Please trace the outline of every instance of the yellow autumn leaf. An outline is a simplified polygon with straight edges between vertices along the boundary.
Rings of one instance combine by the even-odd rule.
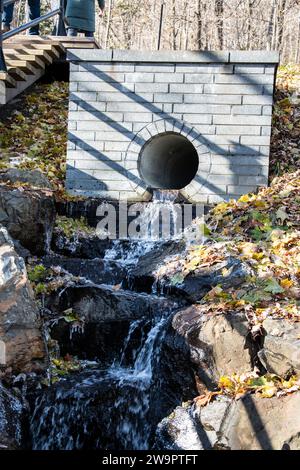
[[[274,396],[276,394],[277,390],[276,386],[275,386],[272,384],[262,387],[264,388],[260,391],[260,396],[263,398],[270,398]]]
[[[252,258],[258,261],[262,259],[263,257],[264,259],[264,253],[254,253],[252,257],[254,257]]]
[[[234,381],[229,377],[227,376],[221,376],[219,380],[219,388],[223,388],[234,389],[235,387]]]
[[[238,200],[238,202],[242,202],[245,203],[249,202],[252,198],[253,197],[248,194],[245,195],[241,196]]]
[[[236,307],[241,307],[245,305],[246,304],[245,300],[241,300],[243,299],[235,301],[232,302],[234,306],[234,307],[238,308]]]
[[[297,382],[297,378],[296,376],[292,376],[289,380],[283,380],[282,383],[282,387],[286,389],[288,389],[294,386]]]
[[[266,202],[261,200],[258,200],[254,201],[254,206],[257,208],[267,208],[268,206]]]
[[[293,281],[287,278],[283,279],[280,282],[281,287],[285,289],[289,289],[290,288],[294,285]]]
[[[218,204],[213,210],[214,213],[217,214],[221,214],[227,211],[229,207],[229,204],[225,202],[222,202]]]

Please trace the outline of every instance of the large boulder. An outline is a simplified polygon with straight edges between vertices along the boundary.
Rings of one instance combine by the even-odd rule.
[[[176,304],[168,299],[123,290],[118,286],[97,285],[88,281],[83,284],[79,283],[65,288],[61,291],[53,292],[46,300],[46,304],[54,313],[60,313],[68,309],[72,308],[82,320],[86,322],[103,323],[111,321],[132,321],[144,317],[152,318],[163,312],[169,313],[175,308]]]
[[[139,344],[145,323],[150,327],[155,319],[163,314],[168,315],[175,306],[173,302],[162,298],[122,290],[118,287],[88,284],[82,285],[78,284],[74,286],[64,288],[60,291],[54,292],[46,300],[46,305],[53,314],[50,318],[51,330],[51,337],[58,341],[62,355],[69,354],[83,358],[100,360],[102,364],[110,364],[120,353],[131,326],[135,321],[140,322],[131,338],[131,349],[134,350],[135,344]],[[68,322],[68,311],[76,320]]]
[[[156,436],[156,448],[162,450],[218,450],[222,449],[235,450],[279,450],[283,449],[300,450],[300,415],[294,411],[300,407],[300,391],[287,396],[268,398],[261,398],[255,395],[248,395],[237,401],[222,397],[202,408],[198,408],[194,406],[180,407],[176,408],[173,413],[158,425]]]
[[[37,188],[41,188],[52,189],[51,185],[49,181],[43,173],[39,170],[26,170],[15,168],[12,168],[0,171],[0,182],[21,183],[25,183],[33,187]]]
[[[179,335],[183,337],[189,348],[191,360],[196,368],[199,378],[208,386],[217,383],[220,376],[226,374],[250,372],[253,368],[253,345],[250,338],[248,322],[244,313],[208,314],[204,313],[201,305],[192,305],[177,312],[173,319],[171,327],[174,335]]]
[[[26,186],[12,187],[8,184],[0,183],[0,223],[6,227],[12,237],[16,239],[26,248],[32,253],[36,255],[41,255],[49,250],[56,214],[54,197],[52,191],[48,189],[32,189]]]
[[[39,312],[34,299],[33,293],[28,281],[24,260],[15,253],[13,242],[4,227],[0,227],[0,340],[1,364],[7,367],[11,367],[13,371],[26,371],[39,368],[44,357],[44,346],[40,329],[40,325]]]
[[[156,284],[157,278],[155,273],[159,267],[165,263],[170,256],[181,253],[185,247],[184,241],[170,240],[169,241],[157,243],[150,251],[140,257],[136,263],[129,270],[125,283],[126,286],[137,291],[151,293],[153,288],[154,282]],[[159,285],[157,285],[158,289]]]
[[[225,417],[231,405],[231,400],[225,398],[222,400],[218,400],[202,409],[201,413],[192,406],[178,406],[168,417],[163,419],[158,425],[156,433],[155,448],[161,450],[215,450],[228,448],[226,437],[221,434],[222,425]]]
[[[155,362],[154,369],[155,380],[153,385],[159,392],[153,395],[152,411],[153,417],[157,417],[157,423],[161,416],[165,416],[171,412],[174,408],[174,403],[177,405],[194,397],[198,394],[197,383],[198,385],[197,372],[197,367],[192,361],[190,352],[190,348],[184,337],[177,333],[172,327],[172,314],[168,319],[165,326],[163,335],[160,342],[159,357]]]
[[[118,285],[123,281],[126,275],[126,271],[123,266],[113,261],[104,260],[99,258],[89,259],[73,258],[65,257],[61,255],[51,254],[42,258],[42,263],[46,268],[55,267],[59,267],[76,277],[81,277],[87,279],[93,283],[98,284]]]
[[[249,267],[239,259],[229,256],[222,261],[211,266],[198,267],[197,270],[190,273],[183,279],[178,281],[173,278],[166,275],[159,279],[158,283],[158,287],[160,291],[182,298],[191,303],[197,302],[201,299],[214,287],[218,285],[225,289],[227,287],[238,287],[244,282],[246,277],[250,275],[251,271]],[[229,274],[224,277],[224,270],[226,270]]]
[[[35,408],[31,423],[32,450],[57,450],[106,449],[121,448],[116,432],[111,432],[112,422],[116,423],[120,419],[119,412],[115,406],[115,402],[122,389],[118,389],[116,383],[102,371],[92,370],[92,372],[87,371],[68,377],[68,380],[61,381],[39,393],[35,402]]]
[[[11,392],[0,383],[0,450],[14,450],[20,448],[22,440],[22,424],[24,409],[18,398],[14,396]]]
[[[300,324],[291,322],[285,319],[275,319],[270,317],[263,321],[262,325],[265,333],[263,349],[259,351],[258,355],[261,362],[267,371],[278,375],[284,377],[294,373],[300,373]]]

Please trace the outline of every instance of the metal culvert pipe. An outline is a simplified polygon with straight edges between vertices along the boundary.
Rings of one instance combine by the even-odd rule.
[[[163,189],[178,190],[183,188],[189,184],[194,178],[198,170],[199,161],[197,152],[194,146],[184,135],[172,132],[157,135],[144,144],[139,156],[139,170],[141,178],[148,184],[149,188],[158,189]]]

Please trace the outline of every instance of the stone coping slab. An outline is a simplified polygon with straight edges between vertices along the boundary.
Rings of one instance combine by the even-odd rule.
[[[108,50],[84,49],[69,49],[67,55],[67,60],[73,62],[80,62],[84,61],[91,62],[151,62],[156,63],[160,62],[169,63],[223,63],[228,64],[232,63],[263,64],[279,64],[279,53],[275,51],[209,51],[146,51],[124,50],[112,49]]]

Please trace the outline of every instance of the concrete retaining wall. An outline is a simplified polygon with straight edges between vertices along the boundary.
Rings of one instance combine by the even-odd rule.
[[[278,59],[278,53],[261,51],[243,52],[180,52],[77,50],[67,52],[70,63],[70,89],[67,188],[69,193],[110,199],[147,200],[151,197],[148,189],[139,172],[139,161],[141,149],[153,137],[166,132],[180,133],[192,142],[198,153],[199,163],[198,171],[191,183],[181,189],[182,195],[192,202],[212,203],[237,197],[267,184],[268,174],[274,76]]]

